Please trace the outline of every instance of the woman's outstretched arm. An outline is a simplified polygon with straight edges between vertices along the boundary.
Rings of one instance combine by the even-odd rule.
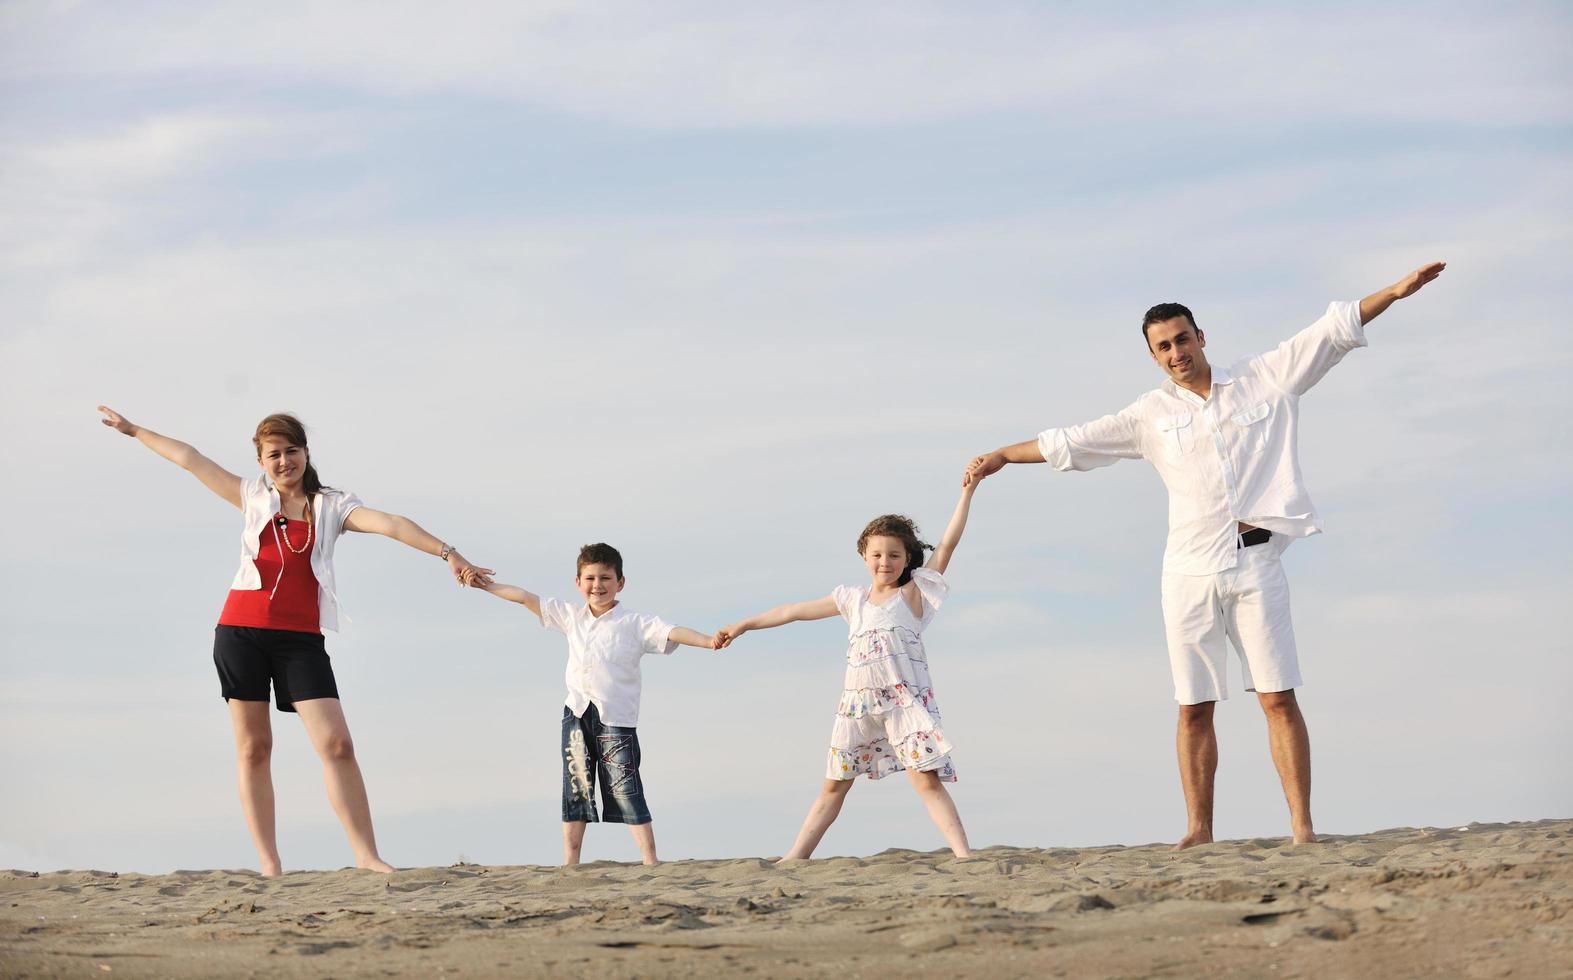
[[[103,424],[135,439],[155,452],[191,473],[211,491],[238,509],[244,507],[241,493],[242,477],[228,471],[203,455],[189,444],[170,438],[133,423],[107,406],[99,405],[96,409],[104,415]]]
[[[459,553],[406,517],[386,513],[362,506],[350,511],[344,522],[345,529],[360,532],[381,534],[424,553],[441,556],[446,549],[448,565],[460,585],[477,584],[483,587],[490,584],[493,570],[474,566]]]
[[[970,480],[964,483],[959,501],[939,545],[935,548],[925,566],[943,575],[964,531],[968,518],[971,500],[979,482],[978,480]]]
[[[839,611],[833,598],[828,596],[819,599],[782,605],[763,613],[743,620],[716,632],[716,649],[724,648],[742,634],[751,630],[773,628],[793,622],[818,620],[836,616]]]

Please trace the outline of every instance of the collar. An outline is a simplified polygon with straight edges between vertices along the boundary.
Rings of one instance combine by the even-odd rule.
[[[609,620],[620,615],[625,608],[619,599],[616,604],[602,616],[597,617],[587,602],[581,602],[577,608],[577,612],[586,620],[591,623]]]
[[[1226,385],[1230,384],[1235,380],[1227,368],[1213,365],[1210,386]],[[1162,384],[1170,394],[1183,397],[1187,396],[1198,401],[1202,401],[1201,397],[1187,389],[1180,387],[1171,379],[1166,377]]]

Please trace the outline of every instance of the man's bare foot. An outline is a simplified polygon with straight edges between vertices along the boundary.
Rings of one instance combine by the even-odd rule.
[[[1293,843],[1298,844],[1318,843],[1318,836],[1308,827],[1301,829],[1295,829],[1292,834]]]
[[[1198,845],[1213,843],[1211,832],[1199,831],[1187,834],[1184,838],[1170,848],[1170,852],[1178,852]]]
[[[642,864],[645,866],[656,866],[662,863],[659,859],[653,857],[649,858],[642,859]]]
[[[374,856],[368,859],[358,860],[356,867],[362,869],[375,871],[380,873],[389,874],[395,872],[395,868],[379,858]]]

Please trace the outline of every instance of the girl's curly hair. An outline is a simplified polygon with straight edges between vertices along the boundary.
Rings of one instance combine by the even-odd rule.
[[[857,550],[860,555],[864,554],[868,538],[875,536],[887,536],[899,539],[907,553],[907,564],[897,584],[903,586],[911,581],[913,570],[922,566],[925,559],[925,552],[932,550],[933,546],[921,541],[916,523],[905,515],[887,514],[874,519],[864,528],[857,541]]]

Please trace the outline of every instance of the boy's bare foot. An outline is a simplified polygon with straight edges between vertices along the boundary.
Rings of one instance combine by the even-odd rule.
[[[1190,833],[1170,848],[1171,853],[1181,851],[1197,845],[1213,843],[1211,832],[1199,831]]]

